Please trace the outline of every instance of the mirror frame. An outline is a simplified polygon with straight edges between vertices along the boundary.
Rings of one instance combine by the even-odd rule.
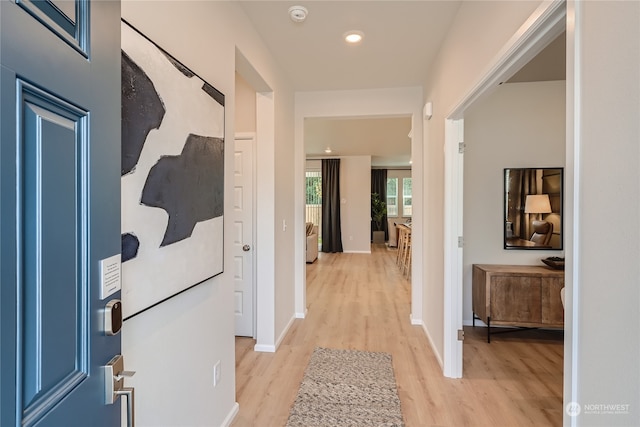
[[[540,250],[559,251],[563,250],[563,224],[564,214],[563,209],[564,187],[564,167],[535,167],[533,168],[505,168],[503,176],[504,196],[503,217],[503,241],[504,249],[513,250]],[[518,201],[510,200],[509,193],[509,178],[512,171],[535,171],[536,186],[541,185],[541,190],[531,193],[523,194],[549,194],[552,212],[547,214],[540,214],[542,219],[549,220],[554,226],[551,243],[556,242],[550,246],[541,246],[528,243],[531,235],[530,228],[532,220],[528,217],[524,221],[526,229],[513,236],[514,231],[513,222],[509,220],[513,215],[513,211],[521,211],[521,215],[537,215],[523,212],[524,208],[522,200]],[[523,198],[522,195],[516,197]]]

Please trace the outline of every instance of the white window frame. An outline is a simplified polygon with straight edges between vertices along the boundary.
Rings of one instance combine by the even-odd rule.
[[[397,179],[396,205],[397,209],[395,214],[391,214],[389,205],[387,203],[387,218],[411,218],[412,215],[405,215],[405,207],[404,202],[405,198],[404,191],[404,179],[412,179],[411,170],[405,170],[401,169],[397,170],[393,169],[389,169],[387,173],[387,184],[390,179]],[[410,198],[413,203],[413,196],[411,193]]]

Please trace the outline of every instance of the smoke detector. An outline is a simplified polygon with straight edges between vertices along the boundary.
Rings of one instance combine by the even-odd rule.
[[[288,11],[290,17],[292,21],[298,23],[303,22],[306,18],[308,14],[308,10],[305,7],[297,5],[289,8]]]

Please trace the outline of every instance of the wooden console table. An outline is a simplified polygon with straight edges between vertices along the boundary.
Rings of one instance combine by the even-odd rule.
[[[491,265],[485,264],[473,264],[472,293],[473,326],[477,318],[487,324],[487,341],[490,342],[491,330],[491,325],[512,326],[523,328],[564,328],[564,312],[560,295],[560,291],[564,286],[564,271],[556,270],[543,266]]]

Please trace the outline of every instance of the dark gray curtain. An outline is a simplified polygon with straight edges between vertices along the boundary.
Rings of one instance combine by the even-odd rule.
[[[371,169],[371,193],[377,193],[382,201],[386,203],[387,175],[387,169]],[[386,213],[383,218],[382,225],[382,229],[385,233],[385,241],[389,240],[388,222]],[[374,223],[372,219],[371,224],[371,239],[373,240]]]
[[[340,194],[339,190],[340,182],[340,159],[322,159],[322,247],[321,251],[330,253],[343,252],[341,236],[340,203]]]

